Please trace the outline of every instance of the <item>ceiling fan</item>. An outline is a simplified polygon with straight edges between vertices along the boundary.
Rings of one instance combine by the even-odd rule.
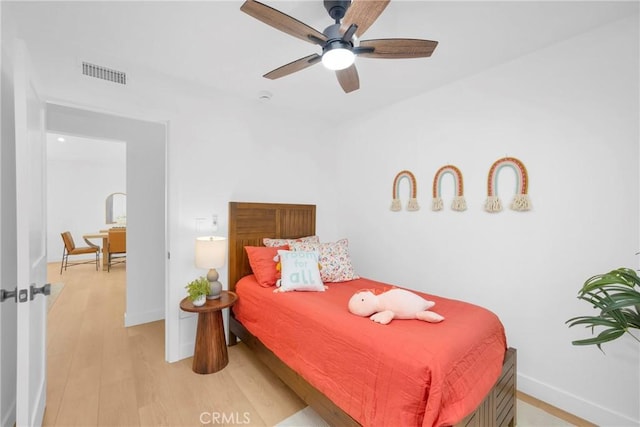
[[[324,5],[329,15],[335,22],[320,32],[290,16],[255,0],[246,0],[240,9],[249,15],[285,33],[321,47],[322,54],[315,53],[299,59],[268,72],[264,77],[270,79],[277,79],[302,70],[320,62],[327,68],[335,71],[339,83],[346,94],[359,89],[359,77],[354,62],[355,56],[390,59],[430,57],[439,42],[430,40],[399,38],[358,40],[375,21],[385,9],[390,0],[324,0]]]

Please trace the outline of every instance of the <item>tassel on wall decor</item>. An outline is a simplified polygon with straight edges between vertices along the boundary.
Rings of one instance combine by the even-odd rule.
[[[444,176],[449,175],[453,176],[454,181],[455,195],[451,207],[452,210],[457,211],[463,211],[467,209],[466,202],[464,196],[464,187],[462,174],[456,166],[450,165],[445,165],[438,170],[434,176],[432,192],[433,192],[432,209],[434,211],[438,211],[442,210],[444,205],[441,192],[441,183]]]
[[[410,190],[410,197],[407,206],[407,211],[416,211],[420,209],[417,200],[417,183],[414,175],[409,170],[403,170],[396,175],[393,184],[391,211],[400,211],[402,207],[399,195],[399,188],[401,181],[405,179],[409,182]]]
[[[505,157],[494,162],[490,169],[488,176],[487,188],[488,196],[485,205],[485,211],[493,213],[502,211],[502,204],[497,193],[497,182],[499,173],[503,168],[508,167],[514,170],[517,178],[516,187],[516,194],[510,206],[511,210],[522,211],[526,211],[532,208],[528,193],[528,186],[529,180],[526,168],[521,161],[513,157]]]

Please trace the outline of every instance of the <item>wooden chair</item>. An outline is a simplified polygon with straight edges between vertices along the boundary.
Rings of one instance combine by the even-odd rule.
[[[108,252],[108,271],[110,271],[111,266],[114,264],[126,262],[126,229],[111,228],[108,232],[108,243],[109,247]]]
[[[76,247],[72,236],[68,230],[60,234],[64,243],[60,274],[62,274],[63,268],[66,272],[67,267],[76,265],[92,263],[95,262],[96,270],[98,270],[99,260],[99,247],[94,245],[92,246]],[[90,254],[95,252],[95,261],[91,260],[76,261],[69,264],[69,255],[79,255]]]

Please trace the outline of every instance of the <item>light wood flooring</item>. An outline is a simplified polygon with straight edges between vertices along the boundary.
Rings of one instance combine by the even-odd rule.
[[[191,358],[170,364],[164,361],[164,321],[127,328],[123,326],[125,303],[125,265],[118,265],[109,272],[97,271],[90,265],[74,266],[59,276],[59,264],[49,264],[48,282],[64,282],[64,287],[49,311],[47,346],[48,366],[47,403],[43,425],[49,426],[195,426],[203,422],[218,425],[241,424],[253,426],[272,426],[305,407],[304,403],[241,344],[229,348],[229,365],[217,374],[199,375],[191,371]],[[219,417],[220,422],[212,423],[212,417]]]
[[[48,361],[47,403],[43,425],[51,426],[191,426],[204,424],[223,425],[272,426],[304,408],[305,404],[242,344],[229,348],[229,365],[217,374],[199,375],[192,372],[190,358],[171,364],[164,361],[164,320],[127,328],[123,327],[125,306],[125,264],[116,265],[110,272],[99,270],[90,265],[75,266],[60,274],[58,262],[48,265],[48,280],[52,283],[64,283],[64,287],[50,309],[48,317],[47,355]],[[518,398],[539,410],[552,414],[574,425],[586,426],[591,424],[519,392]]]

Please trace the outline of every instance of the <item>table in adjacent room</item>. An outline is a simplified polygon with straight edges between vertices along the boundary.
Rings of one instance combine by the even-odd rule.
[[[83,238],[88,245],[93,246],[98,246],[89,241],[91,239],[102,239],[103,244],[102,245],[102,262],[103,270],[107,270],[108,264],[108,232],[102,232],[96,233],[92,233],[84,234]]]

